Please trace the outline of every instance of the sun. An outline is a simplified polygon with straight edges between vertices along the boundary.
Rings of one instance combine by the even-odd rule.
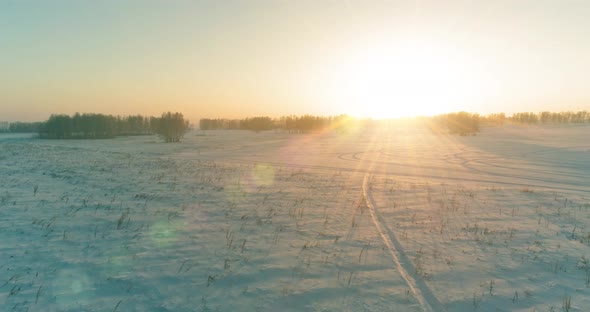
[[[461,104],[469,101],[478,90],[475,66],[470,58],[454,49],[422,41],[410,40],[393,44],[380,44],[363,47],[343,58],[334,71],[328,89],[329,96],[345,107],[349,114],[357,117],[392,118],[422,115],[432,115],[457,110]]]

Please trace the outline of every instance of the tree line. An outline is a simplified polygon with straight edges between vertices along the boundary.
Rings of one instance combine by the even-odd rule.
[[[549,123],[590,123],[590,113],[586,111],[581,111],[573,112],[569,111],[565,112],[554,112],[544,111],[538,113],[526,112],[513,114],[510,120],[515,123],[531,124],[542,123],[544,124]]]
[[[72,116],[61,114],[54,114],[50,116],[48,120],[39,124],[37,131],[40,138],[47,139],[107,139],[122,136],[158,134],[167,142],[178,142],[181,138],[189,129],[189,124],[187,119],[186,121],[181,113],[174,113],[168,112],[163,113],[161,117],[147,117],[140,115],[122,117],[118,116],[99,114],[81,114],[77,113]]]
[[[7,123],[7,122],[0,126],[0,133],[36,133],[42,123],[40,122],[17,122]]]
[[[284,130],[290,132],[300,132],[300,133],[330,129],[336,129],[342,126],[346,121],[350,119],[347,115],[331,116],[324,116],[305,115],[301,116],[283,116],[279,118],[273,118],[266,116],[253,117],[242,119],[212,119],[204,118],[199,120],[199,128],[202,130],[242,130],[260,131],[277,129],[278,130]]]
[[[167,142],[178,142],[189,129],[189,123],[181,113],[166,112],[159,117],[147,117],[140,115],[133,115],[124,117],[100,114],[81,114],[77,113],[72,116],[61,114],[53,114],[46,122],[26,122],[0,123],[0,132],[21,133],[38,133],[40,138],[51,139],[102,139],[120,136],[158,134]],[[482,125],[501,125],[505,123],[523,124],[574,123],[590,123],[590,113],[586,111],[568,112],[554,112],[544,111],[539,113],[527,112],[514,113],[511,117],[503,113],[496,113],[483,116],[466,112],[458,112],[429,117],[418,118],[436,132],[444,131],[453,134],[467,135],[477,133]],[[201,130],[232,129],[241,130],[262,131],[274,129],[300,133],[330,129],[345,130],[350,124],[351,119],[348,115],[330,116],[317,116],[311,115],[295,116],[291,115],[274,118],[264,116],[252,117],[241,119],[200,119],[199,126]],[[370,125],[371,121],[362,122],[357,119],[356,124]]]
[[[503,113],[498,113],[482,116],[465,112],[452,113],[435,116],[429,121],[429,126],[433,131],[438,132],[445,128],[450,134],[469,135],[479,132],[480,125],[502,125],[506,123],[519,124],[575,124],[590,123],[590,113],[586,111],[581,111],[573,112],[569,111],[563,112],[554,112],[544,111],[539,113],[527,112],[514,113],[512,116],[508,117]]]
[[[511,117],[503,113],[494,113],[483,116],[475,113],[461,111],[429,117],[417,118],[435,132],[447,132],[451,134],[470,135],[480,132],[480,125],[502,125],[508,122],[517,124],[552,123],[590,123],[590,115],[587,111],[569,112],[544,112],[534,113],[528,112],[514,113]],[[302,115],[304,116],[285,116],[273,119],[269,117],[257,117],[241,119],[200,119],[199,126],[201,130],[236,129],[244,130],[261,131],[275,129],[291,132],[306,132],[329,129],[344,129],[349,123],[345,122],[351,118],[345,115],[324,117],[325,116]]]
[[[40,138],[49,139],[101,139],[112,138],[118,136],[153,134],[155,130],[152,125],[155,121],[156,117],[144,117],[140,115],[124,117],[100,114],[81,114],[77,113],[72,116],[64,114],[52,114],[49,119],[41,124],[38,131]]]
[[[479,114],[475,114],[461,111],[463,112],[458,112],[438,115],[426,120],[427,125],[432,131],[437,133],[447,131],[451,134],[468,135],[472,135],[479,132],[481,117]]]

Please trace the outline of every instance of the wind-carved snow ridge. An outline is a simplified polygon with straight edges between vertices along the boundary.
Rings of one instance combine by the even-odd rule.
[[[370,179],[369,175],[365,175],[362,188],[364,198],[371,215],[373,221],[383,241],[390,253],[397,270],[406,282],[413,295],[417,300],[424,311],[439,311],[441,304],[423,280],[414,277],[410,272],[414,272],[414,266],[404,251],[399,241],[391,230],[387,226],[378,212],[373,198],[370,192]]]

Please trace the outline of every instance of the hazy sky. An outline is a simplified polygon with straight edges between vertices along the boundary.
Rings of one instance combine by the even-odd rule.
[[[342,114],[382,117],[464,110],[483,113],[525,111],[590,109],[590,1],[541,0],[487,1],[303,1],[299,0],[283,1],[213,1],[38,0],[0,0],[0,120],[44,120],[52,113],[97,112],[101,113],[158,115],[164,111],[182,111],[188,118],[299,114]]]

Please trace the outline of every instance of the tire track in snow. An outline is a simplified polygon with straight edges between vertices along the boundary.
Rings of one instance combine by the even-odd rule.
[[[369,209],[373,222],[377,229],[383,241],[391,255],[396,268],[402,277],[406,282],[410,290],[418,301],[423,310],[428,312],[435,311],[441,304],[423,280],[419,278],[415,278],[413,273],[415,268],[393,232],[388,228],[376,209],[376,205],[369,191],[369,175],[365,175],[363,182],[362,189],[366,204]]]

